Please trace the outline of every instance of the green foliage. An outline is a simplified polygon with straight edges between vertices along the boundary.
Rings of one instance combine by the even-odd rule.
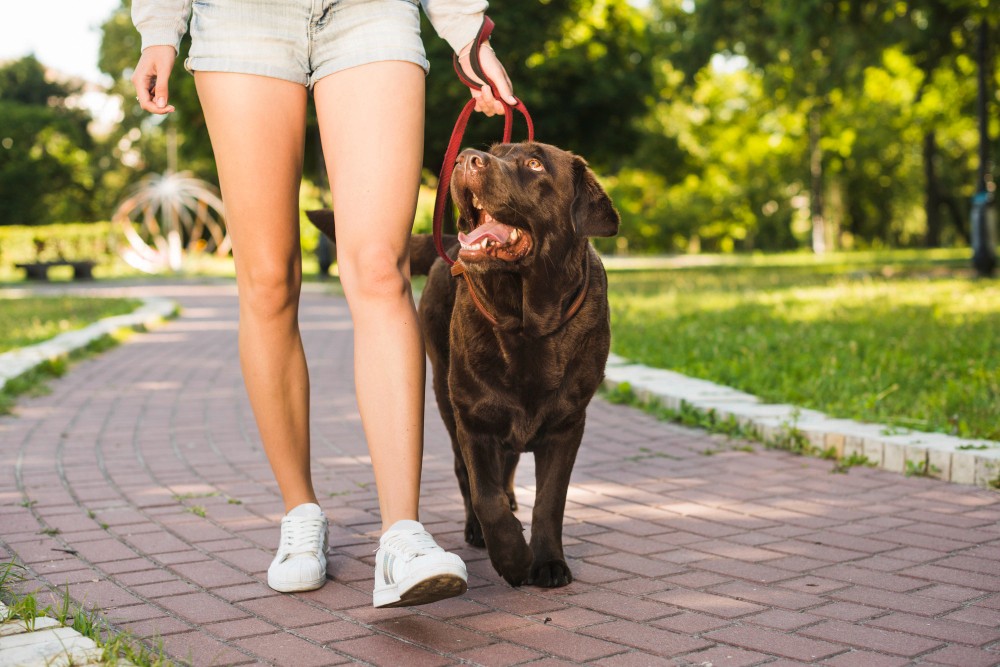
[[[74,260],[92,260],[101,263],[114,259],[117,234],[113,226],[107,222],[68,223],[34,226],[13,225],[0,228],[0,264],[8,265],[61,259]]]
[[[559,145],[582,155],[603,171],[615,170],[636,148],[641,136],[636,123],[645,111],[651,80],[651,50],[648,14],[625,0],[547,0],[543,2],[522,2],[494,5],[488,12],[497,25],[491,40],[512,81],[515,94],[526,103],[538,127],[538,140]],[[450,47],[437,37],[425,18],[422,31],[431,68],[427,84],[427,122],[424,165],[437,173],[456,116],[469,97],[468,89],[456,79],[452,69]],[[463,145],[480,147],[498,141],[503,132],[501,120],[476,117],[471,124]],[[515,137],[524,137],[524,125],[517,115]]]
[[[52,605],[41,606],[35,594],[19,594],[16,589],[18,584],[27,579],[25,567],[12,561],[0,564],[0,598],[5,604],[8,610],[6,618],[0,618],[0,627],[5,622],[19,620],[32,632],[35,628],[37,619],[47,616],[93,640],[101,650],[100,663],[86,664],[118,665],[124,660],[139,667],[174,667],[175,663],[166,656],[161,640],[157,640],[155,647],[150,648],[129,633],[115,631],[98,614],[73,606],[69,595],[68,586],[64,591],[61,602],[55,609]]]
[[[853,451],[850,455],[841,458],[834,466],[830,472],[845,474],[849,472],[850,468],[858,466],[863,466],[872,467],[876,465],[864,455]]]
[[[634,404],[639,400],[629,382],[623,382],[614,385],[610,388],[602,388],[601,394],[604,399],[613,404]]]
[[[629,359],[718,382],[761,396],[764,400],[813,408],[835,416],[992,439],[1000,438],[995,406],[1000,405],[1000,363],[994,351],[1000,347],[1000,286],[970,280],[944,263],[894,264],[892,254],[865,261],[853,261],[847,257],[815,268],[771,265],[609,275],[614,351]],[[804,443],[792,441],[786,444],[793,449]]]
[[[831,245],[847,249],[968,244],[969,203],[977,162],[975,30],[991,13],[987,0],[876,2],[692,0],[654,0],[646,4],[620,0],[548,0],[491,7],[497,25],[492,42],[537,122],[538,138],[584,155],[601,175],[623,217],[620,237],[595,242],[605,252],[657,253],[780,250],[809,246],[814,220],[823,219]],[[65,102],[73,88],[45,80],[40,63],[28,58],[0,68],[0,224],[109,218],[126,187],[145,173],[165,171],[172,137],[180,166],[211,182],[217,181],[209,138],[192,77],[182,67],[191,39],[183,39],[170,81],[170,97],[178,112],[163,118],[140,110],[129,78],[139,57],[139,37],[130,20],[131,0],[123,0],[103,24],[99,67],[115,81],[110,92],[122,100],[122,118],[106,136],[90,137],[85,114]],[[469,93],[452,73],[450,49],[424,21],[424,36],[432,71],[428,79],[424,167],[436,174],[455,118]],[[325,178],[314,106],[308,106],[304,172],[306,180],[321,186]],[[484,147],[499,138],[502,122],[476,115],[463,144]],[[310,185],[303,189],[303,207],[328,205],[323,189]],[[319,237],[304,223],[301,245],[311,253]],[[428,220],[423,193],[416,227],[423,230]],[[992,50],[992,91],[1000,87],[995,67],[1000,50]],[[1000,135],[1000,116],[990,114],[990,136]],[[519,118],[515,138],[524,136]]]
[[[608,383],[600,388],[599,393],[607,402],[634,406],[665,421],[669,421],[723,435],[733,439],[749,439],[760,440],[759,435],[754,428],[742,424],[731,415],[721,420],[715,410],[704,411],[685,401],[681,401],[678,410],[665,406],[659,398],[651,396],[642,397],[636,394],[628,382],[614,384]],[[627,460],[636,461],[648,458],[673,458],[669,455],[640,447],[641,454],[627,458]],[[754,452],[753,446],[745,442],[736,444],[728,449],[733,451]],[[708,456],[727,450],[721,449],[705,449],[702,454]]]
[[[914,476],[919,477],[928,477],[940,473],[940,469],[936,466],[928,463],[930,462],[926,459],[919,461],[908,459],[905,462],[905,468],[904,472],[905,476],[910,477]]]
[[[101,26],[102,38],[98,59],[98,67],[115,81],[111,91],[120,96],[123,103],[123,117],[108,138],[112,172],[105,175],[110,184],[135,181],[137,175],[149,172],[163,172],[167,169],[168,129],[176,132],[178,164],[200,178],[217,183],[214,161],[203,113],[198,100],[193,77],[182,67],[190,46],[190,36],[184,37],[169,80],[169,98],[176,111],[165,116],[157,116],[142,110],[135,98],[135,91],[130,79],[141,54],[139,35],[131,21],[131,0],[121,0],[121,4]]]
[[[71,86],[46,80],[44,67],[32,54],[0,66],[0,188],[3,204],[0,208],[0,225],[21,224],[43,224],[57,220],[89,218],[93,213],[90,198],[94,188],[89,152],[94,146],[87,129],[88,115],[67,105],[66,98],[78,91]]]
[[[839,3],[817,0],[789,3],[765,0],[748,4],[737,0],[654,0],[651,9],[660,27],[652,31],[654,80],[648,115],[640,124],[645,135],[631,161],[607,179],[623,217],[622,240],[597,242],[604,251],[627,249],[638,252],[719,251],[792,248],[809,244],[814,218],[824,219],[829,241],[844,248],[967,243],[968,200],[973,188],[977,138],[973,105],[976,93],[972,32],[986,13],[981,0]],[[1000,125],[995,117],[989,122],[992,136],[997,136]]]

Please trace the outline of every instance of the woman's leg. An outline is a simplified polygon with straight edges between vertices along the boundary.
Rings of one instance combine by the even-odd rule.
[[[423,344],[409,282],[408,242],[414,217],[422,158],[425,72],[417,65],[400,61],[384,61],[351,68],[323,77],[314,85],[314,95],[333,196],[340,275],[354,321],[356,394],[375,473],[384,531],[400,519],[417,519],[423,439],[425,363]]]
[[[302,165],[307,89],[302,85],[274,78],[236,73],[196,72],[195,79],[215,155],[226,212],[227,228],[232,240],[239,294],[239,349],[242,372],[263,444],[276,478],[287,511],[303,503],[316,503],[310,472],[309,425],[309,380],[297,319],[301,274],[298,197]]]

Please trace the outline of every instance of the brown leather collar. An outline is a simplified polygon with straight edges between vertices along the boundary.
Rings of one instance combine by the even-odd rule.
[[[557,328],[561,327],[571,319],[581,308],[587,295],[589,287],[590,271],[589,253],[585,253],[583,284],[580,289],[577,296],[563,315]],[[452,276],[462,275],[465,279],[470,295],[477,310],[494,326],[498,325],[497,319],[488,311],[477,296],[472,282],[461,259],[458,259],[450,268]]]

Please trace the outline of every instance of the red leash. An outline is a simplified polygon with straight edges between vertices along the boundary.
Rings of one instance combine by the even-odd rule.
[[[437,252],[450,266],[456,262],[446,255],[442,240],[442,232],[444,211],[450,199],[450,182],[467,124],[476,104],[476,99],[470,99],[459,115],[450,138],[439,177],[433,220],[433,237]],[[488,39],[494,27],[493,21],[484,15],[483,23],[474,41],[470,54],[470,64],[474,74],[491,88],[495,98],[499,100],[505,109],[503,143],[510,143],[513,121],[512,110],[516,109],[524,116],[527,126],[527,141],[534,139],[534,129],[532,120],[525,105],[518,99],[513,106],[501,98],[493,81],[486,76],[481,67],[479,59],[479,50]],[[475,91],[482,87],[463,71],[458,56],[453,55],[453,66],[460,80]]]

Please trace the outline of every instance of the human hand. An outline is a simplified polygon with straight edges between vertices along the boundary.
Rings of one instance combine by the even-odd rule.
[[[145,48],[142,53],[131,80],[136,89],[137,99],[142,109],[152,113],[161,115],[176,111],[173,106],[169,105],[168,80],[177,54],[171,45],[158,45]]]
[[[488,78],[494,82],[498,90],[494,91],[474,75],[470,64],[471,60],[470,53],[476,42],[471,43],[462,49],[458,56],[461,69],[476,82],[483,84],[480,90],[471,90],[471,95],[476,101],[475,110],[490,116],[505,113],[504,106],[497,98],[498,96],[509,104],[514,105],[517,101],[512,92],[512,84],[503,66],[498,59],[488,41],[481,45],[478,55],[481,68]]]

